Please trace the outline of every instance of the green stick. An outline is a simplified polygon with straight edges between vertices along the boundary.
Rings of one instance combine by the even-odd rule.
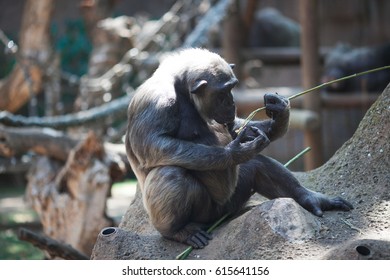
[[[386,65],[388,66],[385,66],[369,70],[357,73],[337,79],[323,83],[319,85],[304,91],[298,93],[287,98],[289,100],[293,99],[310,92],[320,89],[329,85],[335,83],[349,79],[356,77],[374,72],[383,70],[388,69],[390,69],[390,65]],[[255,110],[249,114],[249,116],[245,119],[244,124],[236,131],[239,135],[243,129],[253,118],[257,113],[265,109],[265,107],[262,107]]]
[[[294,157],[288,161],[288,162],[283,165],[286,167],[287,167],[292,163],[305,154],[312,149],[310,148],[312,147],[308,147],[306,148],[299,153]]]
[[[212,225],[207,231],[207,233],[211,233],[213,231],[227,219],[230,215],[230,213],[227,213]],[[309,147],[306,148],[291,159],[285,164],[283,165],[286,167],[312,149]],[[175,259],[178,260],[182,260],[186,259],[191,252],[192,252],[193,248],[194,247],[190,246],[189,247],[177,256],[176,257]]]

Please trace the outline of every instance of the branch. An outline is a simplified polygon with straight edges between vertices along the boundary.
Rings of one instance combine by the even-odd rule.
[[[0,157],[10,157],[22,155],[29,151],[33,151],[37,154],[47,156],[62,161],[66,161],[69,155],[79,142],[79,140],[74,139],[65,134],[65,133],[48,128],[23,128],[7,127],[0,125]],[[111,180],[114,182],[122,179],[124,175],[132,171],[127,158],[125,147],[123,144],[104,143],[104,150],[105,152],[104,163],[109,167]],[[0,161],[0,173],[1,173],[12,168],[16,168],[14,163],[11,167],[7,167],[5,160]],[[26,164],[21,161],[20,167],[24,168]]]
[[[70,151],[78,142],[61,132],[46,128],[42,129],[36,128],[13,128],[0,125],[0,156],[9,157],[21,155],[25,154],[28,151],[33,151],[39,154],[49,156],[56,159],[64,161],[66,160]]]
[[[221,0],[211,8],[207,12],[201,19],[194,29],[187,37],[182,47],[186,48],[187,47],[198,47],[204,44],[207,40],[207,34],[209,29],[213,26],[217,25],[221,21],[222,21],[226,14],[226,11],[232,2],[232,0]]]
[[[0,123],[9,126],[15,126],[19,127],[30,126],[58,128],[62,128],[74,126],[80,126],[89,123],[100,121],[107,118],[120,119],[126,117],[127,108],[131,98],[132,97],[127,95],[97,107],[95,107],[86,111],[81,111],[76,113],[59,116],[45,117],[26,117],[19,115],[14,115],[5,111],[0,112]]]
[[[18,233],[18,238],[21,240],[26,241],[39,248],[48,252],[52,258],[56,256],[68,260],[89,260],[89,257],[78,251],[68,244],[61,243],[49,237],[35,233],[29,230],[21,227]]]

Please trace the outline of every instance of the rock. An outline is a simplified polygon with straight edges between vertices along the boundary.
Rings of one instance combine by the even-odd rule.
[[[266,202],[259,207],[262,211],[261,214],[263,216],[274,233],[279,235],[285,239],[292,242],[298,242],[312,238],[320,231],[320,223],[317,218],[307,211],[305,210],[291,198],[281,198]]]
[[[390,241],[373,239],[356,239],[358,240],[353,240],[341,246],[329,251],[325,256],[324,259],[341,260],[390,260]]]
[[[293,243],[300,243],[315,236],[320,231],[320,224],[317,218],[298,205],[292,198],[280,198],[263,203],[242,215],[230,221],[215,232],[213,239],[207,247],[201,250],[195,250],[189,258],[204,259],[236,259],[277,258],[272,252],[273,248],[278,247],[282,248],[286,246],[286,242]],[[92,255],[92,259],[173,259],[188,246],[163,239],[150,225],[147,229],[144,224],[140,227],[137,219],[132,219],[121,223],[122,228],[109,228],[102,230],[98,238]],[[139,197],[132,204],[138,204]]]
[[[169,243],[174,243],[164,239],[158,235],[139,235],[133,232],[114,227],[109,227],[102,230],[99,234],[92,254],[91,259],[110,260],[119,260],[132,259],[136,260],[143,259],[169,259],[176,254],[180,253],[178,249],[173,250]],[[182,246],[183,251],[186,246]]]

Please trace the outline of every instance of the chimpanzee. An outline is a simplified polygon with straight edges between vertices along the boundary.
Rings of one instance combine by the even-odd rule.
[[[341,198],[329,198],[322,194],[308,190],[301,185],[288,169],[278,162],[270,158],[259,154],[272,141],[280,137],[287,131],[289,122],[289,100],[276,94],[268,94],[264,97],[267,115],[271,118],[263,121],[251,121],[239,135],[236,131],[244,121],[236,117],[236,107],[231,91],[238,82],[229,64],[217,54],[203,49],[184,49],[168,56],[149,79],[140,86],[130,103],[128,111],[128,128],[126,136],[126,144],[128,157],[142,192],[143,202],[153,225],[164,237],[191,245],[195,248],[203,248],[211,237],[204,229],[226,213],[237,213],[255,191],[270,199],[281,197],[292,197],[302,206],[316,215],[321,216],[325,210],[338,210],[349,211],[353,206]]]
[[[324,83],[360,72],[388,65],[390,65],[390,44],[386,44],[377,46],[364,47],[354,48],[346,44],[339,44],[329,52],[325,58],[324,72],[322,79]],[[338,82],[330,85],[327,89],[330,92],[343,92],[366,91],[375,93],[380,92],[390,83],[390,69],[380,71],[371,73],[351,79]]]

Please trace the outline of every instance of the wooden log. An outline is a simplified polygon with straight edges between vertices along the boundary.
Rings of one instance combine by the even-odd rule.
[[[106,199],[112,184],[109,169],[104,162],[104,147],[91,132],[87,138],[76,146],[70,153],[67,161],[64,166],[60,162],[41,156],[28,174],[28,183],[26,193],[27,199],[37,213],[42,224],[44,234],[58,241],[69,244],[77,250],[88,256],[90,255],[97,236],[102,228],[113,225],[113,221],[106,216]]]
[[[20,46],[17,55],[17,63],[9,75],[0,82],[0,110],[6,110],[11,112],[15,112],[29,100],[33,95],[38,93],[42,85],[43,72],[41,66],[49,61],[51,54],[50,33],[49,35],[50,22],[54,5],[54,0],[28,0],[25,5],[23,13],[20,35]]]
[[[18,238],[21,240],[26,241],[39,248],[45,251],[49,254],[52,259],[58,257],[67,260],[86,260],[90,258],[82,253],[76,250],[71,246],[57,241],[47,236],[41,235],[29,230],[24,228],[20,228],[18,232]]]
[[[301,59],[302,67],[302,83],[304,88],[310,88],[318,84],[319,84],[319,71],[320,67],[318,49],[318,36],[317,23],[318,17],[317,4],[317,0],[300,0],[299,4],[300,12],[300,18],[302,29],[301,41],[302,55]],[[312,147],[312,151],[305,159],[305,169],[308,170],[319,167],[323,162],[322,130],[320,125],[317,130],[305,131],[304,134],[304,146]],[[309,94],[304,96],[304,108],[316,112],[320,115],[321,109],[321,99],[319,94]]]
[[[31,151],[39,155],[43,155],[59,161],[65,162],[68,158],[71,152],[80,141],[72,138],[66,134],[49,128],[11,128],[0,125],[0,156],[7,157],[16,157],[21,156]],[[104,143],[104,155],[103,162],[109,169],[110,173],[110,177],[113,182],[121,180],[125,174],[131,173],[131,168],[128,161],[124,144]],[[5,162],[0,161],[0,173],[8,171],[9,172],[20,170],[14,166],[11,166]],[[24,167],[29,165],[20,163],[19,166]]]
[[[61,132],[46,128],[42,129],[38,128],[22,128],[24,129],[8,127],[0,125],[0,156],[9,157],[24,155],[28,151],[33,151],[41,155],[46,155],[58,160],[65,161],[67,158],[70,152],[76,145],[78,141],[73,139]]]
[[[97,107],[89,109],[90,110],[65,115],[50,117],[26,117],[19,115],[14,115],[4,111],[0,113],[0,123],[10,126],[34,126],[41,127],[62,128],[74,126],[79,126],[101,121],[108,118],[115,119],[125,118],[126,116],[127,108],[131,98],[132,97],[127,95]]]

